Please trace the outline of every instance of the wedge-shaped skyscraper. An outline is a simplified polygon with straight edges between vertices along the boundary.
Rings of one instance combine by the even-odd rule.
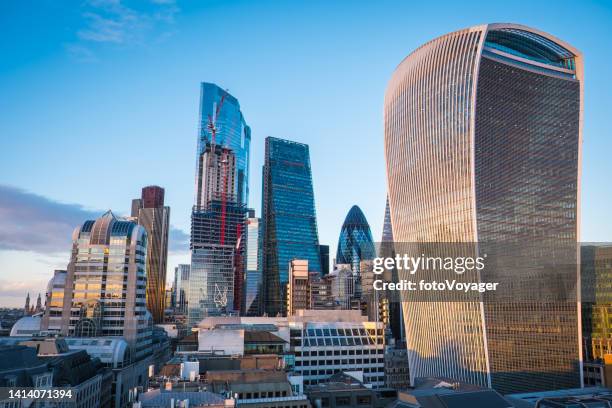
[[[578,239],[583,71],[582,55],[575,48],[547,33],[514,24],[490,24],[457,31],[432,40],[417,49],[401,62],[394,73],[386,91],[384,106],[385,147],[390,208],[395,242],[454,242],[486,244],[507,243],[529,246],[534,242],[551,242],[553,246],[567,246],[564,252],[532,251],[530,257],[515,257],[523,263],[511,269],[508,260],[489,261],[481,280],[504,279],[516,285],[515,297],[499,301],[450,302],[414,302],[406,293],[403,304],[411,377],[442,376],[493,387],[504,393],[509,392],[577,387],[581,384],[579,322],[580,310],[575,300],[554,297],[548,302],[543,299],[556,290],[558,282],[578,282],[575,245]],[[536,269],[551,264],[548,278],[524,272],[529,268]],[[554,264],[560,254],[564,257],[563,266]],[[538,302],[536,290],[543,295]]]

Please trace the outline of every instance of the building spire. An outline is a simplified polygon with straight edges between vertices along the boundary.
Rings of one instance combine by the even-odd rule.
[[[30,297],[29,293],[27,293],[25,305],[24,309],[24,313],[27,315],[31,314],[30,313]]]

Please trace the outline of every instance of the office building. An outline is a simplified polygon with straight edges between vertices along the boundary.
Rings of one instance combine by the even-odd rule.
[[[196,204],[193,208],[191,223],[191,260],[188,299],[188,324],[192,326],[206,316],[239,313],[242,301],[242,289],[244,277],[244,260],[246,241],[245,233],[246,207],[237,201],[235,177],[237,160],[233,151],[225,147],[208,143],[200,156],[197,179],[196,194]]]
[[[86,221],[73,232],[72,256],[65,276],[61,324],[57,318],[57,307],[48,308],[43,318],[41,330],[48,332],[58,332],[65,336],[84,337],[97,337],[101,336],[122,337],[129,343],[135,361],[150,354],[151,317],[146,308],[146,260],[148,241],[146,229],[132,221],[119,219],[109,210],[97,219]]]
[[[329,274],[330,263],[329,252],[329,245],[319,245],[321,261],[321,275],[324,276],[328,274]]]
[[[576,258],[578,237],[583,68],[581,52],[546,32],[514,24],[489,24],[461,30],[437,38],[416,49],[396,68],[386,91],[384,105],[385,149],[391,217],[395,242],[412,243],[478,243],[478,255],[491,248],[498,254],[479,275],[483,282],[500,282],[500,288],[484,298],[467,296],[452,302],[440,297],[435,301],[411,301],[416,294],[403,292],[403,310],[412,382],[416,377],[439,376],[495,388],[502,394],[581,386],[580,313],[575,296],[569,288],[578,288],[579,271]],[[431,279],[445,278],[433,272]]]
[[[371,260],[376,257],[376,253],[369,225],[361,209],[355,204],[349,211],[341,228],[338,243],[336,258],[336,264],[346,264],[350,265],[353,272],[358,276],[360,269],[360,262],[363,260]]]
[[[45,307],[46,311],[41,318],[45,321],[44,325],[49,331],[58,332],[61,330],[62,320],[62,315],[64,303],[64,295],[67,270],[55,270],[54,275],[48,283],[47,287]]]
[[[166,306],[165,297],[166,272],[167,268],[168,243],[170,208],[164,205],[165,190],[158,186],[142,187],[141,198],[132,200],[131,217],[147,231],[148,240],[147,253],[147,283],[146,298],[147,308],[151,314],[155,323],[162,323],[164,319],[164,311]]]
[[[403,329],[403,325],[401,301],[396,291],[385,290],[381,292],[380,301],[384,310],[383,314],[388,317],[385,322],[387,327],[390,329],[392,337],[397,341],[401,341],[405,340],[405,332]],[[388,197],[387,195],[386,202],[382,236],[380,244],[378,248],[379,253],[378,256],[382,258],[395,258],[393,231]],[[389,282],[398,282],[399,280],[397,268],[396,267],[383,271],[382,280]]]
[[[321,273],[321,263],[309,151],[308,145],[267,136],[265,142],[265,159],[263,171],[262,218],[264,236],[263,241],[263,263],[265,294],[265,311],[271,316],[286,314],[286,285],[288,281],[288,266],[292,259],[308,260],[310,271]]]
[[[245,287],[244,291],[245,303],[243,310],[245,315],[252,316],[258,316],[262,314],[263,295],[262,290],[263,283],[262,256],[262,239],[261,220],[255,216],[254,210],[249,210],[249,215],[247,219],[247,245]]]
[[[175,269],[175,282],[174,287],[175,293],[176,313],[183,314],[187,313],[188,302],[187,297],[189,289],[189,282],[190,264],[179,264]]]
[[[333,278],[330,274],[322,276],[315,272],[311,272],[309,278],[309,288],[310,298],[309,302],[310,309],[319,310],[333,310],[338,308],[333,296],[332,283],[333,285]]]
[[[310,303],[308,260],[291,260],[289,266],[289,274],[287,286],[287,315],[292,316],[297,310],[304,309],[309,309]]]
[[[314,407],[338,408],[343,407],[382,408],[386,407],[390,402],[394,401],[397,393],[390,390],[381,391],[367,387],[357,378],[341,372],[333,375],[330,378],[315,385],[306,386],[306,392],[310,401]]]
[[[612,277],[612,245],[606,244],[584,244],[581,248],[581,279],[582,301],[582,324],[583,354],[585,361],[603,360],[606,354],[612,354],[612,288],[610,284]]]
[[[384,387],[384,327],[382,323],[370,322],[357,310],[336,310],[331,313],[326,310],[298,310],[294,315],[285,317],[211,317],[203,320],[198,326],[199,352],[220,356],[245,355],[249,349],[249,339],[253,339],[247,332],[269,332],[273,336],[267,336],[266,340],[269,344],[279,348],[277,354],[282,352],[285,368],[302,377],[304,386],[313,385],[323,382],[334,374],[342,372],[352,373],[361,378],[363,383],[376,388]]]
[[[70,351],[62,338],[36,341],[25,341],[15,345],[0,347],[0,383],[1,387],[48,389],[54,387],[70,388],[73,396],[69,401],[63,401],[61,405],[70,408],[110,408],[111,375],[109,371],[105,369],[97,358],[92,358],[84,351]],[[7,399],[0,401],[1,406],[12,407],[19,407],[21,402]]]

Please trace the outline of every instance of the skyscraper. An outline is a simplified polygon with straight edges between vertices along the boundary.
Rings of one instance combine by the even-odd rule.
[[[238,100],[227,91],[214,84],[203,82],[200,88],[199,133],[196,158],[196,175],[202,175],[200,159],[208,144],[214,143],[232,150],[236,161],[233,184],[237,202],[244,205],[248,205],[248,191],[250,152],[251,132],[244,119]],[[214,141],[211,129],[211,124],[215,124]]]
[[[369,225],[361,209],[355,204],[349,211],[341,228],[338,242],[336,260],[336,264],[347,264],[351,265],[352,271],[358,275],[360,271],[360,262],[363,260],[372,260],[376,255],[371,232]]]
[[[328,274],[329,274],[329,266],[330,261],[329,256],[329,245],[319,245],[321,261],[321,274],[324,276]]]
[[[381,300],[384,306],[388,309],[387,313],[388,319],[388,327],[391,331],[393,338],[397,340],[404,339],[405,335],[402,325],[402,312],[400,299],[396,291],[386,291],[381,294]],[[382,237],[379,247],[379,256],[383,258],[395,258],[394,240],[391,219],[391,215],[388,196],[387,196],[384,216]],[[383,279],[388,282],[398,282],[398,272],[395,267],[390,270],[384,270]]]
[[[150,342],[152,319],[146,308],[146,259],[148,240],[145,228],[132,221],[118,219],[109,211],[97,219],[86,221],[73,232],[73,242],[71,259],[64,278],[53,280],[54,286],[64,284],[64,296],[57,296],[57,300],[64,302],[61,311],[61,323],[50,317],[57,317],[58,309],[56,304],[48,308],[42,321],[41,331],[59,329],[60,333],[66,336],[83,337],[98,337],[105,336],[122,337],[129,343],[134,362],[151,353]]]
[[[179,264],[175,269],[175,295],[176,311],[181,314],[187,314],[187,307],[188,303],[187,298],[189,290],[189,286],[190,264]]]
[[[188,323],[193,326],[205,317],[240,312],[243,297],[244,263],[246,240],[246,203],[248,199],[248,171],[250,140],[250,130],[246,125],[236,98],[212,84],[203,83],[201,89],[200,112],[200,128],[198,140],[196,166],[195,201],[192,213],[191,240],[191,262],[188,301]]]
[[[256,217],[254,211],[250,209],[247,221],[247,245],[245,286],[244,293],[245,299],[244,314],[248,316],[260,316],[262,312],[263,295],[262,290],[263,279],[262,274],[262,241],[260,219]]]
[[[166,274],[167,268],[168,239],[169,227],[170,208],[164,205],[165,190],[158,186],[142,187],[141,198],[132,200],[132,211],[131,215],[139,225],[143,226],[147,232],[148,237],[147,256],[147,308],[151,313],[155,323],[162,323],[164,319]]]
[[[411,294],[402,294],[412,382],[415,377],[443,376],[497,388],[501,393],[577,387],[581,384],[579,324],[580,311],[575,300],[543,302],[529,297],[539,288],[552,293],[565,284],[579,280],[575,244],[578,239],[579,171],[581,138],[583,69],[581,54],[570,45],[544,32],[514,24],[490,24],[457,31],[432,40],[414,51],[396,69],[386,91],[384,107],[385,147],[390,208],[395,242],[520,243],[528,251],[532,241],[552,242],[575,248],[560,252],[563,261],[547,252],[514,257],[513,261],[522,263],[511,269],[507,259],[502,259],[480,276],[485,282],[493,277],[523,283],[510,299],[500,302],[413,302]],[[536,268],[551,264],[548,282],[543,275],[526,276],[524,267]]]
[[[293,259],[308,260],[310,271],[321,273],[321,265],[313,188],[308,145],[267,136],[265,142],[265,159],[263,171],[262,217],[264,237],[263,256],[264,283],[265,287],[265,311],[272,316],[286,313],[286,285],[288,281],[288,264]]]

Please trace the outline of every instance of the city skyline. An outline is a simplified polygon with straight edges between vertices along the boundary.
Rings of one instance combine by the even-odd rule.
[[[133,39],[112,37],[115,41],[93,41],[93,27],[82,14],[93,11],[118,17],[127,10],[98,9],[91,3],[66,15],[77,33],[70,40],[54,26],[44,26],[55,35],[35,46],[44,30],[36,31],[20,50],[7,43],[1,43],[10,57],[1,66],[5,74],[0,80],[6,96],[0,128],[3,154],[0,174],[3,236],[1,241],[0,264],[3,268],[0,299],[13,299],[12,305],[21,307],[26,293],[41,293],[54,269],[65,268],[69,259],[70,231],[86,219],[99,217],[108,207],[127,216],[129,199],[144,185],[155,184],[165,187],[172,211],[169,268],[189,261],[185,244],[189,228],[189,207],[194,198],[190,184],[176,181],[189,179],[193,172],[192,152],[198,83],[209,80],[235,93],[253,130],[249,205],[260,217],[260,166],[263,161],[263,139],[269,135],[278,135],[310,145],[320,243],[330,245],[332,255],[344,215],[353,204],[360,206],[371,223],[375,238],[381,235],[385,192],[382,140],[381,102],[386,82],[399,60],[425,41],[449,31],[483,21],[516,21],[545,30],[576,45],[585,54],[589,80],[586,85],[582,223],[582,238],[586,241],[610,240],[606,203],[611,194],[604,175],[610,172],[605,153],[609,148],[604,95],[609,94],[609,85],[603,81],[605,65],[601,62],[609,45],[595,39],[605,38],[610,29],[602,24],[610,15],[610,8],[594,2],[584,4],[579,10],[524,4],[515,10],[476,11],[477,6],[467,6],[475,14],[450,21],[453,7],[442,11],[446,19],[433,28],[417,29],[416,18],[433,12],[422,6],[405,10],[406,27],[381,30],[367,40],[345,25],[348,35],[325,42],[304,40],[302,33],[292,37],[310,57],[320,50],[323,56],[335,55],[330,66],[321,59],[311,63],[326,89],[316,89],[297,81],[301,102],[284,89],[304,71],[286,74],[304,61],[283,42],[274,42],[288,58],[263,63],[273,50],[265,49],[262,57],[247,53],[255,62],[224,72],[225,61],[238,61],[238,52],[219,48],[217,41],[207,42],[207,52],[190,57],[199,62],[196,69],[143,70],[138,79],[133,69],[119,76],[132,60],[125,51],[135,51],[142,64],[161,57]],[[161,164],[152,174],[122,180],[112,198],[81,185],[85,176],[70,174],[59,163],[63,153],[83,166],[102,157],[99,141],[110,148],[139,146],[147,139],[162,143],[163,151],[153,149],[137,162],[156,160]],[[178,58],[177,37],[194,34],[197,18],[211,17],[215,30],[225,22],[213,20],[230,7],[217,5],[204,10],[188,5],[162,8],[169,19],[157,21],[152,29],[142,34],[146,40],[159,40],[163,50]],[[367,198],[347,187],[338,192],[338,185],[324,175],[340,170],[359,173],[355,179],[371,188]],[[51,238],[42,233],[26,235],[14,227],[25,225],[25,231],[57,221],[69,231],[64,238]],[[361,4],[349,11],[361,23],[371,22],[368,12],[391,18],[391,3],[385,3],[375,11]],[[287,14],[291,17],[279,27],[295,21],[291,7],[265,4],[258,13],[273,12],[270,17]],[[371,61],[359,68],[361,42],[384,42],[383,48],[370,47]],[[333,5],[328,16],[317,24],[329,31],[346,7]],[[7,11],[7,30],[19,34],[18,5],[11,5]],[[57,7],[44,3],[31,18],[36,19],[57,11]],[[576,25],[560,24],[570,18],[577,22],[590,18],[589,30],[580,30]],[[227,42],[244,53],[247,47],[232,33]],[[60,85],[67,106],[51,106]],[[16,222],[20,209],[37,215],[34,220]],[[355,166],[353,155],[361,155],[368,151],[367,166]],[[45,48],[36,61],[26,61],[30,51]],[[354,83],[364,84],[362,78],[370,78],[355,99]],[[41,114],[37,122],[29,120],[30,108]],[[20,242],[27,238],[35,242],[28,252]],[[341,80],[349,63],[356,72]],[[140,16],[153,16],[153,9],[139,10]],[[315,4],[311,13],[319,13],[323,5]],[[274,33],[265,31],[258,40],[269,38]],[[30,170],[25,151],[37,171]],[[177,32],[160,39],[164,30]],[[527,17],[526,8],[540,17]],[[347,156],[332,154],[342,148]],[[117,57],[117,68],[108,64]],[[87,97],[81,92],[96,94],[96,98]],[[119,98],[110,97],[119,89]],[[269,103],[276,98],[283,103]],[[217,57],[228,54],[229,60]],[[290,123],[301,123],[296,129]],[[101,87],[111,85],[108,92]]]

